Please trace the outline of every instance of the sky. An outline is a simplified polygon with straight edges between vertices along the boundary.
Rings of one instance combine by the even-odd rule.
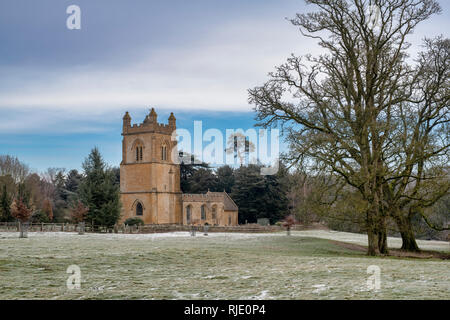
[[[202,121],[204,130],[214,128],[221,130],[253,127],[255,114],[248,102],[247,90],[264,82],[268,73],[293,53],[297,55],[321,52],[313,40],[303,38],[298,30],[286,19],[311,9],[300,0],[91,0],[1,0],[0,6],[0,153],[16,156],[36,171],[42,171],[49,167],[80,168],[83,160],[94,146],[98,147],[109,165],[118,166],[121,160],[121,138],[122,116],[129,110],[133,123],[141,123],[151,107],[155,108],[159,116],[159,121],[166,122],[170,112],[175,112],[178,128],[192,128],[195,120]],[[411,39],[416,51],[421,38],[440,34],[450,29],[450,3],[441,0],[443,13],[421,24]],[[81,8],[81,30],[69,30],[65,24],[69,14],[65,11],[72,4]]]

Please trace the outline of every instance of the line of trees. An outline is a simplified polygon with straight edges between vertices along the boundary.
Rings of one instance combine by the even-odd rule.
[[[366,214],[367,204],[358,191],[349,186],[343,185],[330,176],[311,175],[301,170],[296,169],[289,172],[289,187],[288,196],[290,209],[299,222],[306,225],[316,222],[320,222],[327,225],[331,230],[360,233],[366,233]],[[447,194],[430,207],[426,209],[424,213],[427,217],[428,224],[423,218],[421,214],[412,215],[411,224],[414,234],[418,239],[437,240],[447,240],[450,233],[445,227],[450,224],[450,194]],[[402,236],[393,218],[386,220],[386,229],[388,235],[397,237]]]
[[[268,176],[264,176],[260,174],[262,166],[256,165],[241,166],[237,169],[226,165],[213,170],[205,163],[187,165],[182,162],[180,167],[181,173],[181,187],[183,193],[206,193],[207,191],[216,192],[228,192],[239,208],[239,224],[256,223],[258,218],[267,218],[273,224],[283,219],[289,212],[287,194],[288,187],[287,172],[284,167],[276,175]]]
[[[83,221],[98,226],[113,226],[118,220],[120,216],[120,203],[119,190],[120,186],[119,169],[108,167],[104,161],[98,149],[94,148],[82,164],[83,172],[81,173],[74,169],[66,173],[66,169],[56,168],[50,168],[40,174],[32,172],[28,166],[15,157],[4,155],[0,156],[0,222],[12,222],[18,220],[25,222],[79,222]]]
[[[209,191],[219,192],[224,191],[230,194],[239,207],[239,223],[254,223],[259,218],[268,218],[273,225],[289,215],[295,216],[296,220],[305,225],[315,222],[323,222],[335,230],[355,232],[366,232],[366,215],[367,203],[355,189],[343,184],[333,175],[312,175],[300,169],[289,170],[281,163],[279,173],[273,176],[262,176],[260,165],[241,166],[237,168],[225,166],[213,170],[205,163],[189,165],[181,163],[181,177],[182,191],[186,193],[203,193]],[[0,191],[0,221],[67,222],[85,222],[96,225],[114,225],[118,220],[120,211],[119,194],[120,172],[118,168],[109,168],[104,162],[98,150],[94,148],[83,164],[83,174],[74,169],[67,173],[62,169],[48,169],[45,173],[38,175],[30,172],[26,165],[9,156],[0,156]],[[435,238],[446,239],[445,234],[429,227],[429,223],[441,227],[450,221],[450,196],[446,195],[426,210],[428,224],[417,214],[411,218],[411,223],[414,234],[428,239]],[[392,235],[398,235],[398,229],[392,220],[388,220],[386,226],[387,232]],[[21,166],[20,170],[10,168],[11,164]]]
[[[40,174],[31,172],[27,165],[10,156],[0,156],[0,221],[9,222],[18,220],[36,222],[85,222],[98,226],[113,226],[119,220],[121,207],[119,194],[120,184],[120,170],[116,168],[111,168],[106,165],[98,149],[94,148],[82,164],[83,172],[81,173],[74,169],[66,173],[66,169],[50,168],[45,172]],[[272,223],[276,223],[289,214],[287,193],[289,186],[288,172],[283,165],[277,175],[269,176],[261,175],[261,165],[242,166],[238,168],[223,166],[213,170],[205,163],[187,165],[182,163],[180,167],[181,173],[181,188],[184,193],[204,193],[208,191],[217,192],[227,191],[239,207],[239,223],[256,223],[258,218],[267,218]]]

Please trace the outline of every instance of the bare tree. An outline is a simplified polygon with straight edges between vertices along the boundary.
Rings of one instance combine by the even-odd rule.
[[[49,221],[52,221],[53,219],[53,209],[52,204],[50,199],[46,198],[47,199],[44,199],[42,206],[42,210],[45,215],[46,215]]]
[[[19,183],[23,182],[30,172],[29,167],[25,164],[19,161],[18,157],[13,157],[9,155],[0,155],[0,176],[8,176],[8,175],[12,177],[15,183]]]
[[[450,62],[450,39],[437,38],[425,40],[425,51],[420,53],[416,70],[415,82],[412,83],[410,99],[402,103],[393,111],[392,120],[393,126],[390,137],[390,146],[384,150],[384,160],[387,174],[385,179],[384,194],[387,210],[396,222],[403,240],[402,248],[408,250],[419,251],[412,228],[411,220],[415,214],[420,214],[428,225],[435,229],[445,229],[431,224],[424,210],[432,206],[449,192],[450,188],[449,167],[450,160],[449,111],[450,88],[449,84]]]
[[[418,98],[418,83],[430,80],[424,71],[425,65],[419,61],[416,68],[408,64],[407,38],[418,24],[441,10],[436,0],[399,0],[395,1],[381,0],[370,1],[354,0],[307,0],[307,4],[315,4],[320,11],[298,15],[290,21],[299,28],[303,35],[317,40],[326,53],[316,56],[297,57],[293,55],[282,65],[269,75],[269,80],[262,86],[249,90],[249,100],[255,107],[260,123],[266,127],[280,122],[286,127],[291,148],[289,156],[291,161],[308,168],[308,172],[332,176],[357,190],[365,203],[365,220],[368,237],[368,254],[387,253],[386,230],[386,220],[390,214],[392,200],[387,197],[390,179],[411,162],[392,160],[401,148],[405,154],[408,147],[398,135],[406,132],[398,125],[412,116],[411,110],[421,104],[427,104],[425,118],[440,117],[444,111],[441,106],[448,102],[448,78],[443,81],[434,81],[432,86],[422,88],[425,92],[425,100]],[[428,157],[414,158],[414,163],[429,163]],[[378,8],[378,19],[373,24],[373,4]],[[422,149],[427,151],[430,141],[424,138]],[[435,132],[446,123],[438,119]],[[407,170],[406,176],[412,177],[414,170]],[[439,98],[439,103],[428,103]],[[411,188],[410,180],[406,185]],[[422,184],[416,183],[418,189]],[[404,191],[400,197],[404,198]]]

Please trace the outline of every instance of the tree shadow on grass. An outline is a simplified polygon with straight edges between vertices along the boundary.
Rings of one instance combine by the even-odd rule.
[[[450,260],[450,253],[441,252],[437,251],[426,250],[422,250],[419,252],[409,252],[404,250],[398,249],[389,249],[389,254],[382,256],[401,258],[424,259],[431,259]],[[361,245],[343,242],[340,241],[330,240],[330,242],[338,246],[357,252],[367,252],[367,247]]]

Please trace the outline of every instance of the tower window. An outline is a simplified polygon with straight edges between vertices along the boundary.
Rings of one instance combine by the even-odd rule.
[[[141,146],[137,146],[136,149],[136,161],[142,161],[143,159],[143,147]]]
[[[136,216],[143,216],[143,208],[141,203],[139,201],[136,206]]]
[[[163,145],[161,148],[161,160],[166,161],[167,159],[167,146]]]

